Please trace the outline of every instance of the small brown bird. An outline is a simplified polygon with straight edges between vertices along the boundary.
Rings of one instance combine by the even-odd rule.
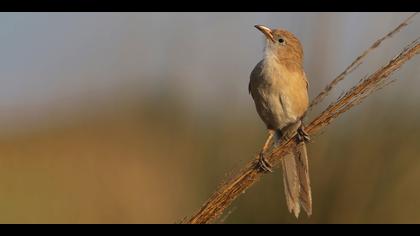
[[[300,42],[296,36],[286,30],[280,29],[271,29],[265,26],[259,25],[254,26],[266,36],[266,43],[264,51],[264,57],[254,68],[250,76],[249,91],[255,103],[257,112],[269,131],[269,137],[260,153],[259,163],[262,170],[272,172],[271,166],[265,158],[264,154],[269,148],[272,140],[276,146],[281,140],[287,140],[297,133],[296,137],[298,141],[298,145],[292,153],[282,158],[283,178],[288,209],[298,218],[301,206],[305,211],[309,217],[312,213],[312,203],[310,182],[308,168],[308,161],[305,143],[309,138],[303,127],[301,120],[307,111],[309,102],[308,97],[308,84],[303,67],[303,50]]]

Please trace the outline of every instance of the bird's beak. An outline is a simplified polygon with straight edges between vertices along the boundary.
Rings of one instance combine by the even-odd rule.
[[[269,39],[274,43],[275,41],[272,34],[272,30],[269,28],[265,26],[261,25],[255,25],[255,27],[263,33],[267,38],[268,39]]]

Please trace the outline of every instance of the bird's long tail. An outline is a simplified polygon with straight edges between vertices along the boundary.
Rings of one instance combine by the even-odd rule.
[[[312,202],[310,181],[309,177],[308,158],[307,154],[306,145],[304,141],[303,141],[298,144],[291,154],[287,155],[282,158],[283,176],[284,185],[287,205],[290,212],[294,214],[297,218],[299,215],[301,206],[309,217],[312,213]]]

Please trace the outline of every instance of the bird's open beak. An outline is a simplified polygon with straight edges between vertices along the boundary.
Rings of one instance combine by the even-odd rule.
[[[272,30],[269,28],[265,26],[261,25],[255,25],[255,27],[263,33],[267,38],[268,39],[269,39],[274,43],[275,41],[272,34]]]

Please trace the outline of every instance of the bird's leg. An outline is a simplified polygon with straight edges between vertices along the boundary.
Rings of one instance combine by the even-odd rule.
[[[263,171],[268,172],[273,172],[272,167],[272,166],[266,159],[264,155],[264,153],[268,150],[270,143],[271,142],[273,138],[274,132],[270,131],[269,134],[269,136],[266,141],[261,151],[260,152],[258,162],[259,166]]]
[[[303,141],[307,142],[310,141],[310,137],[308,133],[306,132],[304,128],[303,123],[302,121],[299,121],[300,125],[297,131],[297,136],[298,142],[302,142]]]
[[[277,144],[290,139],[296,134],[297,141],[300,142],[305,141],[309,141],[310,139],[309,135],[305,130],[303,124],[304,123],[300,120],[296,122],[287,126],[280,131],[276,131],[281,133]],[[261,151],[260,152],[258,162],[259,166],[263,171],[268,172],[273,172],[272,167],[272,166],[267,160],[264,155],[269,148],[270,144],[273,139],[275,131],[270,131],[269,136],[266,141]]]
[[[278,143],[279,144],[283,142],[287,141],[294,137],[298,132],[300,125],[301,127],[301,122],[299,121],[291,124],[290,124],[282,129],[281,132],[282,136],[279,138]]]

